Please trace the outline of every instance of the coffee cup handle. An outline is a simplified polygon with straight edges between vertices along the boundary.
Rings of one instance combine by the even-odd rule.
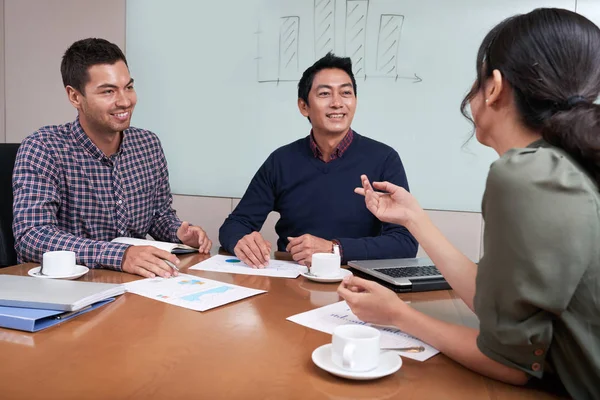
[[[349,369],[353,368],[354,364],[353,360],[353,356],[356,346],[353,344],[349,344],[344,347],[342,358],[344,368],[349,368]]]

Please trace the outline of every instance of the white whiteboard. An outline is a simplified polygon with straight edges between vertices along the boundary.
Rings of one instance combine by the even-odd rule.
[[[353,127],[359,133],[388,144],[397,150],[405,166],[411,190],[426,209],[479,211],[488,168],[497,155],[473,139],[463,146],[473,130],[459,112],[460,102],[475,78],[475,59],[478,46],[489,29],[506,17],[541,7],[562,7],[581,12],[599,23],[600,5],[593,0],[285,0],[127,0],[127,56],[138,94],[138,103],[133,119],[133,125],[154,131],[161,139],[168,159],[172,189],[177,194],[229,197],[241,197],[255,172],[274,149],[309,134],[310,126],[297,110],[297,82],[304,70],[329,50],[341,56],[352,56],[357,77],[358,105]]]

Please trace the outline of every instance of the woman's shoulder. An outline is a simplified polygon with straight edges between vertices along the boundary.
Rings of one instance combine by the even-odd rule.
[[[599,200],[597,185],[580,165],[561,149],[554,147],[538,147],[536,148],[517,148],[509,150],[500,158],[491,165],[487,185],[495,187],[499,186],[508,190],[512,189],[525,194],[535,191],[567,191],[577,193],[585,193]]]

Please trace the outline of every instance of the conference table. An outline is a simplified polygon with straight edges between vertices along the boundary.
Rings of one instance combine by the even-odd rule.
[[[267,291],[262,294],[204,312],[193,311],[129,293],[120,296],[112,303],[40,332],[30,333],[0,328],[0,399],[340,399],[556,399],[560,397],[540,388],[511,386],[481,376],[463,367],[441,353],[422,363],[403,357],[403,364],[399,371],[386,377],[369,381],[348,380],[334,376],[316,366],[311,359],[312,350],[331,341],[331,335],[287,321],[287,317],[340,301],[336,291],[338,284],[312,282],[301,276],[291,279],[188,270],[192,266],[209,256],[196,254],[181,257],[181,272],[206,278]],[[476,317],[451,290],[401,294],[401,298],[419,310],[442,319],[471,326],[477,326]],[[91,270],[79,280],[112,283],[125,283],[141,277],[108,270]],[[2,274],[24,275],[37,264],[24,264],[0,270]]]

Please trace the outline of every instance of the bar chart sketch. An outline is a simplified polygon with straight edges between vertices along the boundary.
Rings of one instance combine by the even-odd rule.
[[[403,54],[402,33],[406,20],[406,15],[394,11],[402,11],[399,7],[381,0],[289,0],[289,3],[283,3],[279,0],[264,0],[280,6],[274,14],[266,29],[257,29],[257,82],[264,83],[298,82],[303,70],[329,52],[352,58],[354,76],[358,79],[384,79],[410,81],[417,83],[423,81],[415,72],[406,72],[409,57]],[[278,11],[286,14],[277,16]]]
[[[293,79],[298,72],[299,68],[299,36],[300,18],[297,16],[287,16],[281,18],[281,22],[279,40],[279,63],[278,74],[281,79]]]
[[[404,16],[400,15],[394,15],[386,14],[380,16],[379,28],[377,46],[377,59],[376,68],[378,73],[382,73],[389,76],[395,76],[397,72],[398,51]]]
[[[314,0],[314,41],[315,59],[320,59],[329,52],[333,52],[335,44],[335,22],[336,0]]]
[[[357,78],[365,76],[366,72],[365,64],[366,58],[366,37],[368,14],[369,0],[347,0],[346,5],[345,54],[351,58],[353,63],[353,72]]]

